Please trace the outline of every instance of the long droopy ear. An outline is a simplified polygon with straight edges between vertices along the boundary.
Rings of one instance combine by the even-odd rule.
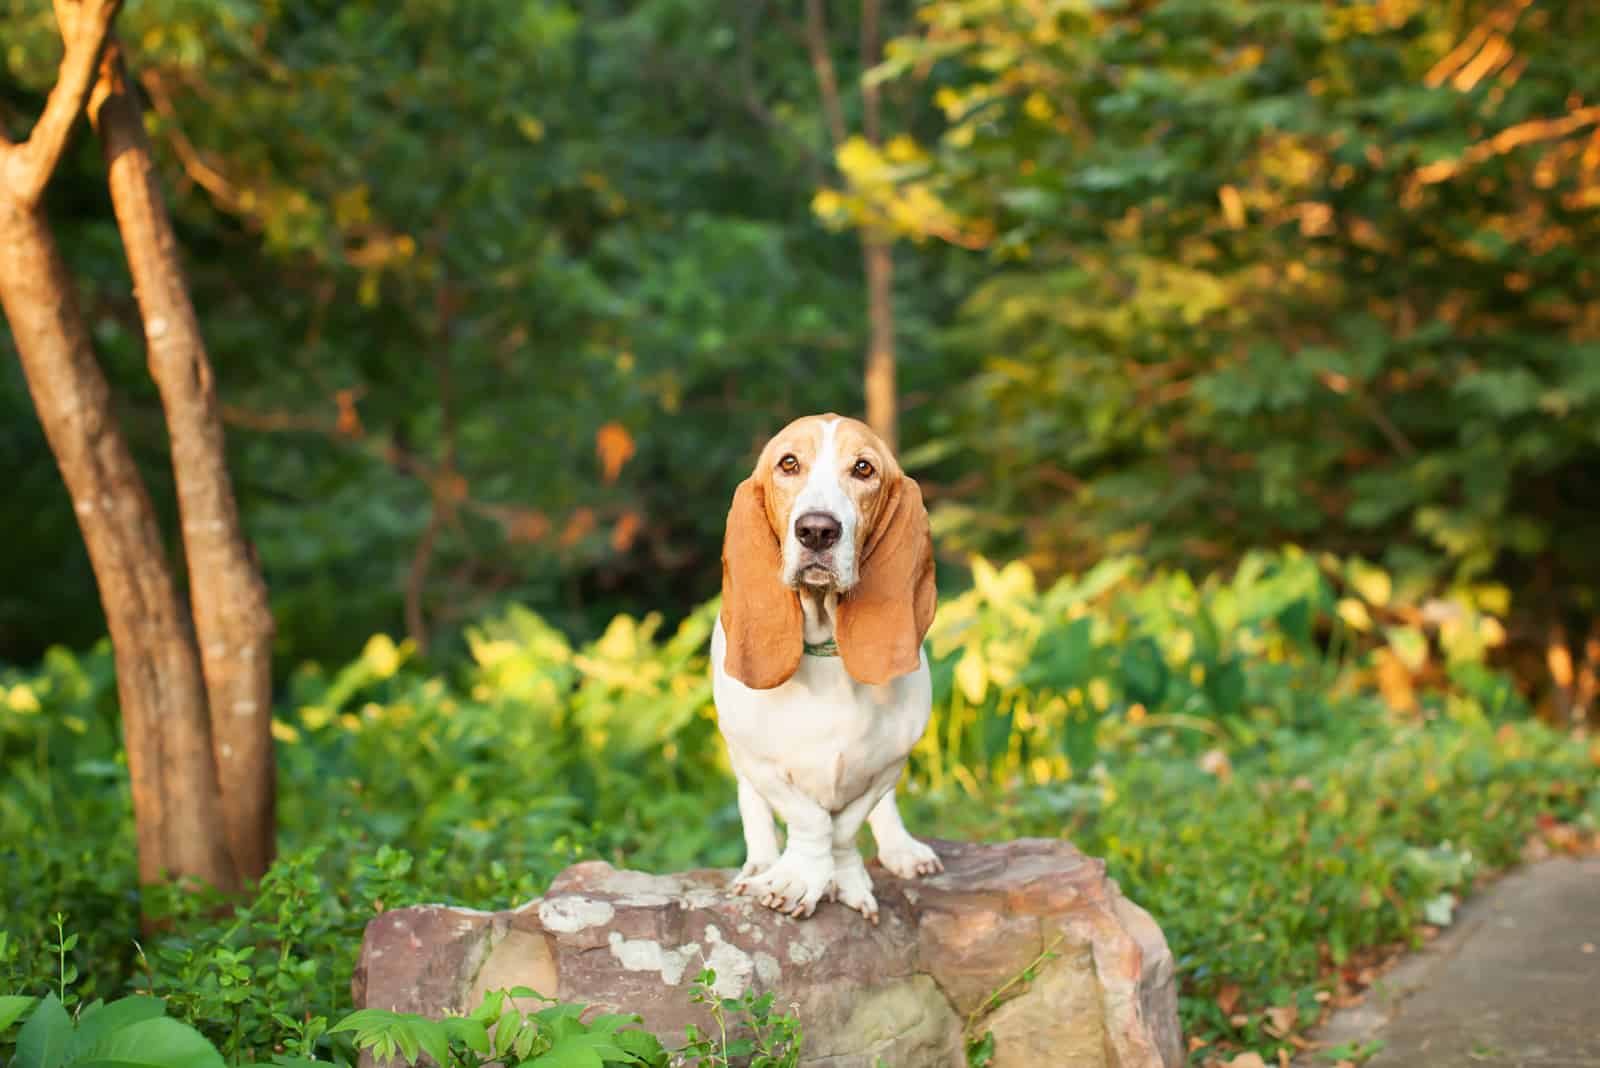
[[[723,553],[722,602],[720,616],[726,639],[725,672],[752,689],[770,689],[787,681],[797,670],[803,650],[803,618],[797,593],[782,583],[781,545],[766,512],[763,487],[753,475],[738,486],[727,520]]]
[[[918,669],[922,642],[932,622],[936,605],[935,573],[930,527],[919,486],[910,476],[901,475],[864,547],[862,570],[858,583],[837,605],[836,639],[847,673],[858,682],[877,685]]]

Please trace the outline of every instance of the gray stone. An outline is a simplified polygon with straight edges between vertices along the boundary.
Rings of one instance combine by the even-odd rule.
[[[605,1011],[636,1012],[669,1047],[682,1043],[685,1024],[708,1028],[709,1016],[689,1002],[688,987],[702,968],[714,968],[721,996],[772,991],[802,1021],[807,1068],[957,1068],[965,1064],[964,1039],[994,1031],[996,1068],[1175,1068],[1183,1062],[1173,960],[1157,925],[1106,876],[1103,864],[1059,840],[1029,839],[997,844],[933,842],[947,870],[935,878],[901,881],[874,864],[871,870],[882,915],[875,927],[844,906],[825,902],[810,919],[794,920],[727,892],[732,872],[701,871],[655,876],[588,861],[563,871],[544,897],[512,911],[489,913],[426,905],[382,914],[369,924],[353,986],[358,1006],[440,1015],[470,1010],[488,990],[522,986]]]

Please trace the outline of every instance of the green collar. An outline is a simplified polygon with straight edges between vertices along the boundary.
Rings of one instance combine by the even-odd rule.
[[[839,657],[839,652],[836,640],[830,639],[818,644],[803,643],[803,650],[806,655],[822,657]]]

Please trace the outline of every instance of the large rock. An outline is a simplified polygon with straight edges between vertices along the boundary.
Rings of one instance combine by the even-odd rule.
[[[710,1019],[689,1001],[688,986],[705,966],[714,969],[718,994],[775,991],[780,1004],[797,1010],[806,1037],[802,1065],[837,1068],[938,1068],[965,1066],[964,1039],[993,1031],[995,1068],[1173,1068],[1183,1062],[1172,956],[1156,923],[1106,876],[1103,863],[1058,840],[1028,839],[999,844],[932,842],[947,870],[938,877],[907,881],[871,866],[882,918],[876,928],[842,905],[824,902],[811,919],[793,920],[725,891],[733,873],[709,870],[661,876],[618,870],[598,860],[575,865],[558,876],[546,896],[512,911],[488,913],[442,906],[422,906],[386,912],[369,923],[353,985],[357,1006],[439,1015],[468,1011],[490,990],[520,986],[613,1011],[638,1013],[669,1047],[682,1044],[685,1023],[707,1027]]]

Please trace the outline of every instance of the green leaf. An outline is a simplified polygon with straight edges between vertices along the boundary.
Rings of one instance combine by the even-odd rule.
[[[467,1018],[481,1022],[485,1024],[499,1018],[507,994],[500,990],[492,990],[487,993],[481,1003],[469,1013]]]
[[[440,1068],[445,1068],[451,1063],[449,1053],[449,1035],[446,1028],[439,1021],[415,1019],[411,1023],[411,1027],[422,1050],[428,1054]]]
[[[1092,765],[1097,752],[1097,730],[1099,719],[1098,714],[1090,708],[1080,708],[1072,712],[1064,721],[1062,733],[1062,748],[1070,763],[1075,777],[1083,776]]]
[[[581,1041],[581,1036],[570,1036],[558,1043],[547,1052],[529,1061],[524,1062],[517,1068],[604,1068],[604,1060],[600,1052],[590,1045]]]
[[[636,1014],[599,1014],[589,1021],[588,1025],[591,1032],[608,1034],[613,1033],[626,1026],[640,1023],[642,1018]]]
[[[416,1064],[420,1047],[417,1034],[414,1028],[415,1021],[404,1019],[394,1025],[392,1033],[395,1042],[405,1060],[411,1064]]]
[[[359,1031],[376,1026],[390,1026],[403,1019],[403,1015],[386,1010],[372,1009],[361,1009],[346,1015],[328,1029],[330,1033],[349,1031]]]
[[[30,996],[12,995],[0,996],[0,1032],[9,1027],[35,1004],[38,999]]]
[[[14,1068],[59,1068],[73,1033],[72,1021],[56,995],[51,993],[40,1002],[18,1034]]]
[[[1003,710],[996,710],[984,717],[981,733],[983,751],[982,756],[987,761],[997,761],[1004,758],[1008,751],[1013,732],[1014,708],[1008,707]],[[737,1003],[731,1011],[738,1011]]]
[[[82,1059],[74,1062],[73,1068],[103,1068],[107,1064],[147,1066],[151,1068],[224,1068],[223,1057],[207,1039],[191,1026],[163,1017],[143,1020],[115,1030],[83,1053]]]
[[[482,1021],[469,1017],[452,1017],[444,1020],[443,1024],[450,1036],[477,1053],[488,1055],[491,1050],[487,1028]]]
[[[120,999],[112,1003],[94,1006],[80,1014],[76,1033],[70,1041],[66,1058],[69,1063],[81,1059],[98,1043],[122,1029],[147,1020],[162,1018],[165,1014],[165,1003],[158,998],[138,995]]]
[[[1121,672],[1126,693],[1131,700],[1141,703],[1153,711],[1165,694],[1168,682],[1168,671],[1158,646],[1150,638],[1140,638],[1132,643],[1124,650],[1121,660]]]
[[[1204,687],[1216,711],[1223,715],[1236,715],[1242,712],[1246,689],[1246,675],[1238,660],[1229,659],[1213,667],[1206,674]]]
[[[626,1052],[647,1061],[663,1055],[665,1051],[660,1041],[653,1033],[640,1029],[630,1028],[616,1031],[612,1036],[617,1045]]]
[[[1062,691],[1085,684],[1090,673],[1090,662],[1093,654],[1092,621],[1086,617],[1072,621],[1063,627],[1052,627],[1041,636],[1029,664],[1021,673],[1020,680],[1024,685],[1042,687]]]

